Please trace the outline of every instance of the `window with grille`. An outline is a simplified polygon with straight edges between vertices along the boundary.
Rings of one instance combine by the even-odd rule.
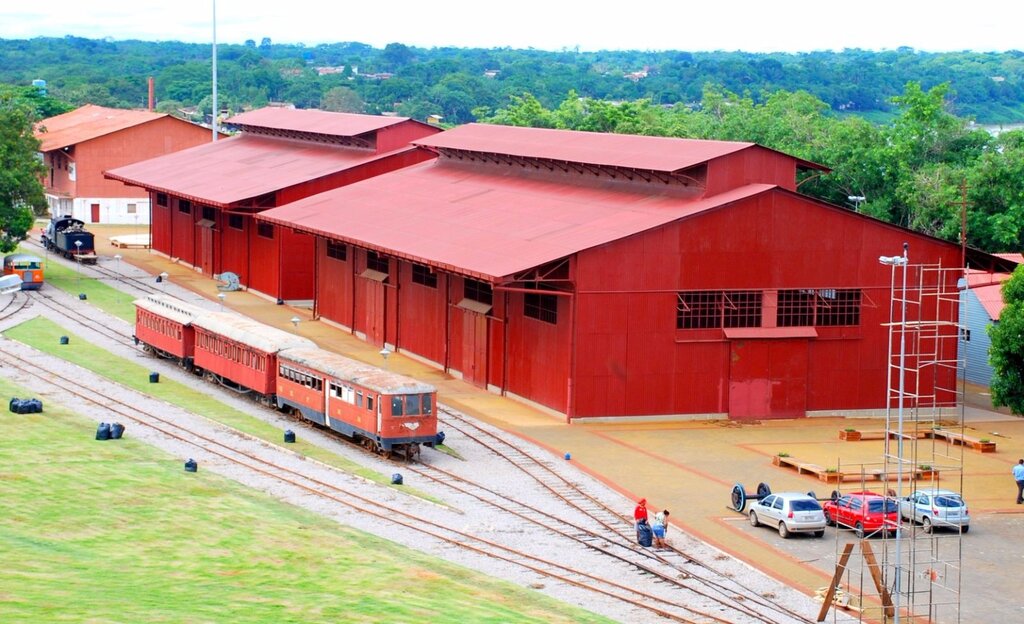
[[[264,238],[273,239],[274,237],[274,227],[271,223],[259,222],[257,224],[257,235]]]
[[[242,215],[232,214],[228,214],[228,226],[233,229],[243,230],[243,219]]]
[[[187,200],[179,200],[178,207],[180,212],[184,214],[191,214],[191,202]]]
[[[860,324],[861,294],[860,289],[797,289],[779,291],[778,296],[777,325],[781,327],[820,326],[852,326]]]
[[[727,328],[739,328],[760,327],[762,319],[762,293],[758,291],[726,291],[722,293],[723,317],[723,326]]]
[[[524,316],[536,319],[553,324],[557,324],[557,314],[558,310],[557,301],[558,297],[555,295],[526,293],[524,304]]]
[[[156,201],[157,205],[166,207],[168,204],[168,195],[165,193],[156,193]]]
[[[367,251],[367,269],[373,270],[385,274],[389,274],[389,261],[387,257],[372,251]]]
[[[437,288],[437,284],[438,282],[436,273],[432,272],[429,267],[417,264],[412,264],[412,282],[432,288]]]
[[[347,245],[338,241],[328,240],[326,247],[326,253],[327,257],[342,261],[347,261]]]
[[[464,298],[488,305],[493,305],[493,292],[490,284],[480,281],[467,278],[464,281]]]
[[[758,291],[692,291],[677,293],[677,329],[703,329],[760,327],[762,323],[762,293]]]
[[[212,221],[216,221],[216,212],[214,208],[205,206],[202,209],[202,219]]]
[[[827,289],[817,291],[817,311],[816,326],[850,326],[859,325],[860,321],[861,299],[861,291],[857,289]]]

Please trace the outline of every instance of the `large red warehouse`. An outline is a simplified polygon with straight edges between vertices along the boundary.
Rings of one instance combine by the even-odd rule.
[[[410,141],[437,133],[440,129],[410,119],[278,108],[266,108],[234,116],[225,123],[242,131],[234,137],[106,172],[107,177],[147,189],[153,201],[152,249],[213,276],[230,271],[239,277],[241,285],[280,301],[313,299],[313,238],[308,234],[253,221],[252,216],[261,211],[432,158],[434,154],[411,147]]]
[[[913,262],[951,268],[962,266],[961,248],[796,193],[797,168],[818,166],[754,144],[601,134],[471,124],[414,142],[440,158],[260,213],[258,220],[316,235],[316,313],[379,345],[388,345],[432,363],[475,384],[531,401],[571,417],[709,415],[742,418],[788,417],[821,411],[876,409],[885,406],[891,268],[880,264],[878,256],[899,254],[909,241]]]

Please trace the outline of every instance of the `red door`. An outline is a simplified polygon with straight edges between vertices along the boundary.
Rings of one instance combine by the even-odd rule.
[[[809,342],[805,339],[761,340],[733,340],[731,346],[729,400],[729,415],[731,419],[792,418],[806,416],[807,375]]]
[[[90,205],[91,211],[91,223],[100,223],[100,204],[94,203]]]
[[[483,388],[487,381],[487,316],[483,314],[469,311],[465,311],[463,315],[462,371],[464,380]]]
[[[361,329],[365,334],[366,341],[377,346],[383,346],[386,338],[385,327],[385,312],[386,308],[385,291],[385,284],[381,281],[365,277],[360,279],[362,286],[362,295],[359,299],[357,305],[360,305],[362,314],[357,318],[357,322],[361,321],[361,328],[357,325],[356,329]]]
[[[212,275],[214,271],[214,235],[213,228],[208,226],[200,226],[201,232],[200,268],[205,275]]]

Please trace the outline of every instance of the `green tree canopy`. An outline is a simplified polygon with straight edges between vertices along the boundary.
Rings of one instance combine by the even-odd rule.
[[[44,171],[44,167],[37,157],[40,145],[33,133],[34,111],[23,101],[10,97],[0,95],[0,252],[6,253],[14,249],[33,225],[35,212],[43,212],[46,204],[40,177]]]
[[[1003,284],[1002,291],[1005,306],[998,322],[990,326],[988,331],[991,339],[990,360],[993,370],[991,387],[993,402],[995,406],[1008,406],[1016,415],[1024,415],[1024,265],[1019,265],[1010,280]]]

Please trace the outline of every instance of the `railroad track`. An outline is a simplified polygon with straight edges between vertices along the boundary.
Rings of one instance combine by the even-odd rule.
[[[43,255],[50,259],[56,259],[74,267],[85,275],[108,282],[116,282],[129,286],[135,291],[134,295],[139,296],[149,294],[163,294],[164,292],[161,288],[154,285],[152,276],[140,277],[130,276],[113,270],[103,265],[108,259],[102,256],[98,258],[96,264],[80,264],[64,258],[53,252],[48,252],[39,241],[30,238],[21,242],[22,246],[35,248],[38,255]]]
[[[749,621],[704,614],[693,620],[686,606],[620,583],[596,573],[566,565],[542,556],[502,544],[459,528],[460,517],[449,523],[439,522],[383,501],[391,497],[370,498],[357,489],[339,484],[337,479],[325,480],[304,464],[314,465],[321,471],[329,468],[315,462],[298,462],[296,467],[285,466],[274,455],[296,455],[265,444],[256,452],[241,448],[241,444],[233,442],[248,437],[235,431],[224,431],[222,435],[210,435],[140,406],[142,396],[127,402],[102,389],[115,384],[104,381],[69,388],[59,372],[42,364],[44,357],[27,358],[8,346],[1,345],[6,365],[52,388],[54,392],[66,394],[111,416],[154,431],[164,437],[194,448],[197,456],[228,464],[292,488],[303,495],[311,495],[407,531],[414,531],[433,540],[528,570],[552,580],[628,604],[639,610],[680,623]],[[135,394],[119,387],[118,393]],[[348,478],[344,472],[334,471],[338,476]]]
[[[11,297],[0,310],[0,321],[5,320],[17,314],[27,307],[31,305],[31,299],[26,293],[30,291],[19,291],[14,293]]]

